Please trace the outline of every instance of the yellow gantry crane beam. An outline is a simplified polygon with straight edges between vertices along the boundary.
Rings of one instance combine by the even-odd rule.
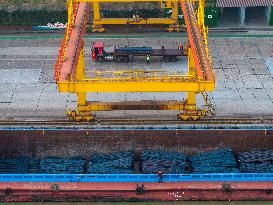
[[[183,92],[207,92],[215,90],[215,83],[212,81],[198,81],[190,80],[168,79],[166,76],[166,81],[162,80],[163,77],[157,80],[154,78],[142,80],[136,80],[132,79],[127,81],[123,79],[118,80],[114,81],[111,79],[107,80],[103,79],[89,79],[91,80],[86,79],[81,81],[71,82],[62,82],[58,83],[58,85],[60,92],[78,93],[81,92]]]
[[[83,35],[87,22],[89,9],[87,2],[97,3],[95,2],[174,2],[178,3],[178,0],[96,0],[71,0],[68,2],[69,24],[55,68],[56,80],[60,92],[78,93],[78,101],[77,110],[68,112],[69,119],[79,121],[89,121],[94,119],[92,111],[100,111],[120,109],[133,109],[137,108],[144,109],[177,110],[181,111],[177,118],[184,120],[196,120],[206,115],[207,109],[198,109],[196,105],[196,94],[206,92],[212,92],[215,88],[215,76],[212,67],[211,59],[208,52],[207,29],[204,24],[204,0],[198,0],[198,12],[194,11],[192,4],[196,2],[192,0],[184,1],[180,1],[185,19],[190,45],[188,49],[188,73],[184,75],[162,73],[159,75],[154,71],[111,71],[105,72],[106,75],[98,71],[94,78],[87,77],[84,64]],[[185,101],[154,104],[132,103],[127,105],[114,103],[92,103],[87,101],[86,94],[89,92],[183,92],[187,93],[187,97]]]
[[[169,28],[166,30],[171,32],[174,31],[178,32],[180,28],[178,21],[178,0],[115,0],[75,0],[75,2],[88,2],[93,3],[93,9],[94,15],[92,29],[93,32],[104,32],[105,30],[106,29],[102,26],[105,25],[125,25],[130,24],[137,25],[158,24],[162,24],[169,25]],[[161,7],[164,8],[169,8],[173,11],[172,12],[171,18],[149,18],[145,19],[140,17],[136,18],[102,18],[100,14],[100,4],[103,3],[137,3],[150,2],[156,2],[161,3]]]

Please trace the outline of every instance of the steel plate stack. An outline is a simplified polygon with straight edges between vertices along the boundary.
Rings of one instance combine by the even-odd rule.
[[[21,156],[23,157],[19,157],[17,160],[17,162],[18,162],[16,166],[17,172],[18,173],[23,173],[21,174],[26,173],[28,172],[28,168],[30,160],[30,158],[29,157]]]
[[[86,161],[83,159],[79,157],[80,158],[74,158],[64,159],[56,157],[47,157],[49,158],[42,159],[40,162],[40,171],[41,173],[54,174],[62,174],[60,173],[67,174],[79,174],[84,173],[84,169]]]
[[[141,169],[143,174],[153,174],[161,172],[165,174],[181,174],[185,173],[188,166],[187,160],[187,156],[184,154],[179,152],[175,152],[156,150],[144,150],[142,153],[141,157],[142,161],[142,165]]]
[[[195,155],[190,158],[191,166],[192,164],[193,173],[238,173],[239,171],[234,153],[231,149],[223,149],[219,150],[207,152],[206,152],[198,154]]]
[[[10,173],[10,174],[14,173],[18,173],[17,170],[17,166],[18,160],[16,159],[2,159],[4,160],[0,160],[0,173],[3,174]]]
[[[250,173],[248,172],[257,173],[268,173],[273,172],[273,150],[267,150],[263,151],[257,151],[243,152],[239,154],[238,159],[240,163],[240,169],[242,173]]]
[[[40,160],[38,159],[32,158],[31,157],[29,161],[27,173],[40,173]]]
[[[134,53],[152,53],[152,47],[146,47],[142,46],[144,47],[122,47],[116,48],[116,52],[121,53],[129,53],[127,54]]]
[[[109,154],[93,154],[89,163],[88,164],[87,169],[87,173],[92,174],[133,174],[134,172],[134,152],[127,151],[123,151],[121,152],[117,152]]]
[[[23,174],[28,172],[28,167],[30,159],[31,158],[23,156],[15,159],[4,159],[0,160],[0,173],[3,174]]]

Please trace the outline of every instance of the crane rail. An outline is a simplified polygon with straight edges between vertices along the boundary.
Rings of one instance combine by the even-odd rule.
[[[139,119],[115,118],[117,119],[111,118],[99,118],[95,121],[87,122],[72,122],[68,120],[64,119],[38,119],[14,120],[0,120],[0,127],[14,127],[18,126],[20,127],[24,126],[29,127],[63,127],[67,126],[70,127],[82,125],[83,126],[126,126],[132,126],[146,127],[152,125],[156,125],[164,127],[164,125],[215,125],[219,126],[232,125],[264,125],[264,126],[273,124],[273,118],[254,118],[248,117],[250,118],[206,118],[196,121],[184,121],[173,119]]]

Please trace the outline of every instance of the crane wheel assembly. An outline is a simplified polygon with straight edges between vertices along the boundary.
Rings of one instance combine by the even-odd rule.
[[[208,30],[204,23],[204,12],[205,0],[199,0],[197,4],[195,0],[153,0],[155,2],[160,2],[171,6],[173,2],[180,3],[185,21],[185,24],[187,29],[189,45],[187,49],[188,63],[188,70],[187,74],[175,74],[161,73],[159,74],[154,71],[142,70],[130,70],[97,72],[95,77],[87,76],[84,63],[84,35],[88,21],[89,7],[89,3],[98,4],[101,2],[120,2],[120,0],[68,0],[68,24],[55,66],[55,78],[59,92],[75,93],[78,97],[77,110],[67,112],[68,118],[72,121],[91,121],[95,119],[94,112],[101,111],[124,110],[179,110],[178,119],[185,120],[197,120],[207,115],[212,108],[202,109],[196,107],[196,95],[214,91],[215,89],[215,76],[208,48],[207,34]],[[166,101],[154,102],[148,101],[126,102],[111,102],[107,103],[101,102],[87,102],[87,94],[91,92],[185,92],[187,96],[185,101]],[[151,2],[151,0],[126,0],[126,2]],[[204,99],[206,105],[209,106],[208,99],[206,96]],[[97,28],[103,29],[100,24],[96,24]]]

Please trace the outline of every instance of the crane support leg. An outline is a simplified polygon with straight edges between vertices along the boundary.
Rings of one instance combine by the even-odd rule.
[[[86,92],[78,92],[77,95],[78,98],[77,109],[76,111],[72,111],[68,110],[67,113],[68,118],[72,121],[90,121],[94,119],[94,118],[90,111],[86,110],[82,110],[79,108],[84,107],[86,107],[88,103],[87,100],[87,96]],[[84,54],[84,50],[82,46],[80,53],[77,66],[75,78],[77,79],[75,80],[81,80],[85,79]]]
[[[98,2],[93,2],[93,9],[94,15],[93,19],[92,32],[103,32],[105,31],[105,27],[104,29],[103,27],[100,23],[101,18],[100,11],[100,3]]]
[[[171,18],[173,22],[177,22],[175,24],[171,24],[168,28],[167,31],[170,32],[179,32],[180,30],[180,26],[178,20],[178,2],[174,2],[170,3],[172,4],[172,14]]]
[[[195,92],[187,92],[187,98],[185,102],[184,109],[182,113],[178,114],[178,118],[182,120],[197,120],[206,115],[206,110],[197,110],[196,101],[196,94],[199,94]],[[191,48],[189,46],[188,55],[188,74],[194,78],[197,78],[197,75],[195,66],[195,62],[193,52]]]

